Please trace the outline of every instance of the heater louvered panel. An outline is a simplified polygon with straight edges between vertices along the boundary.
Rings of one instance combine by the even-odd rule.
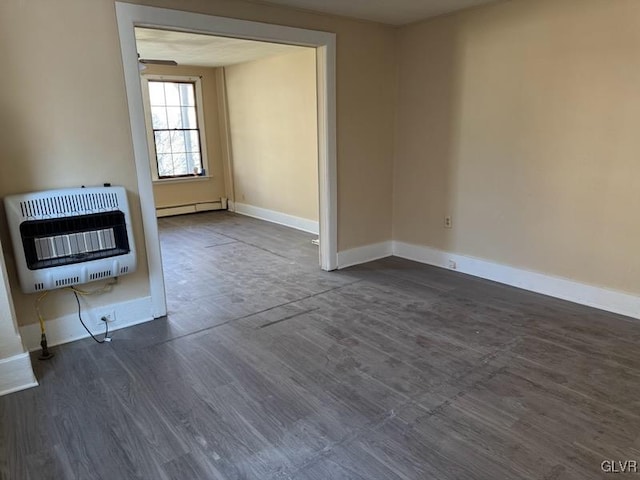
[[[5,197],[5,205],[22,289],[26,293],[64,287],[134,272],[136,267],[136,257],[131,228],[131,222],[126,192],[123,187],[91,187],[41,192]]]
[[[113,276],[111,270],[105,270],[105,271],[90,273],[89,278],[91,281],[105,278],[109,278]]]
[[[77,277],[70,277],[66,278],[58,279],[55,280],[55,286],[58,287],[62,287],[74,285],[79,283],[79,277],[75,276]]]
[[[63,217],[77,215],[83,215],[92,213],[117,210],[120,208],[118,196],[116,193],[108,192],[102,192],[98,193],[84,193],[78,194],[53,196],[49,198],[39,198],[20,202],[20,210],[23,218]]]

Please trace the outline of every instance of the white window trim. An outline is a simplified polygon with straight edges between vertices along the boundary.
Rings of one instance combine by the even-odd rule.
[[[211,174],[209,168],[208,162],[206,132],[204,117],[204,105],[202,91],[202,79],[198,76],[172,75],[142,74],[142,84],[143,102],[145,117],[145,122],[147,133],[147,142],[151,167],[152,181],[155,183],[190,182],[205,178],[210,178]],[[206,174],[201,176],[185,177],[159,178],[154,136],[153,129],[151,122],[151,112],[149,90],[148,81],[185,82],[195,83],[196,112],[200,139],[201,157],[202,167]]]

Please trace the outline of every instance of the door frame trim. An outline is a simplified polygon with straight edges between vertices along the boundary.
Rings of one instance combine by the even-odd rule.
[[[332,33],[174,10],[115,2],[116,13],[120,42],[132,137],[149,273],[150,292],[154,319],[167,314],[166,298],[148,149],[134,28],[139,26],[289,44],[317,48],[318,138],[318,155],[320,247],[320,266],[324,271],[337,269],[337,160],[336,137],[336,35]]]

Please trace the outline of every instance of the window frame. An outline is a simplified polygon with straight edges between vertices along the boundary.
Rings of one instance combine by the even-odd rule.
[[[210,178],[210,173],[208,161],[206,133],[204,118],[204,106],[202,90],[202,76],[182,75],[147,74],[143,73],[141,76],[143,102],[147,140],[152,177],[154,183],[188,182],[201,180]],[[204,175],[188,175],[160,178],[158,170],[158,164],[151,110],[149,90],[149,81],[185,83],[194,83],[196,115],[200,142],[200,151],[202,167],[205,173]]]

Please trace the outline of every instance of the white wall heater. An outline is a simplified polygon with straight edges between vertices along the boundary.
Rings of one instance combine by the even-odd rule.
[[[131,226],[130,212],[125,188],[117,186],[63,189],[7,196],[4,201],[21,288],[25,294],[65,287],[132,273],[136,267],[136,255]]]

